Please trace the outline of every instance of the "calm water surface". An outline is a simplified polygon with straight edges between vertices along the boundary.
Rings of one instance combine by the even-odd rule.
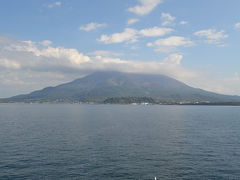
[[[159,179],[240,179],[240,107],[188,106],[144,106],[122,105],[81,105],[15,104],[0,104],[0,179],[63,179],[116,180],[120,179],[127,180],[152,180],[155,176]]]

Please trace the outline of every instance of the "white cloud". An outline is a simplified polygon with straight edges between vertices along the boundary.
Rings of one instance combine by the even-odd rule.
[[[81,63],[90,61],[90,59],[88,56],[84,56],[81,52],[80,54],[76,49],[68,49],[61,47],[49,47],[51,46],[45,47],[46,46],[41,47],[42,43],[43,42],[38,43],[30,41],[24,41],[20,42],[17,42],[17,43],[7,47],[5,49],[10,51],[27,52],[32,53],[35,55],[33,56],[41,57],[54,58],[61,59],[65,59],[72,63],[73,64],[81,64]]]
[[[48,40],[45,40],[39,43],[44,46],[48,46],[52,44],[52,42]]]
[[[95,52],[88,53],[88,55],[93,56],[97,56],[108,57],[123,56],[123,54],[121,53],[109,51],[101,50],[97,50],[99,51],[93,51]]]
[[[127,25],[131,25],[136,23],[140,20],[135,18],[134,19],[130,19],[127,21]]]
[[[218,31],[215,29],[209,29],[205,30],[201,30],[194,33],[194,35],[201,37],[202,37],[206,38],[205,42],[209,44],[213,44],[220,45],[222,44],[221,40],[228,38],[228,35],[224,33],[226,32],[224,30]]]
[[[183,57],[182,55],[177,54],[173,54],[161,61],[160,62],[156,61],[148,61],[150,62],[138,61],[124,60],[117,58],[105,58],[99,56],[92,60],[95,61],[95,68],[97,68],[103,70],[113,70],[125,72],[137,73],[158,74],[163,74],[174,78],[183,80],[184,79],[190,79],[198,76],[199,74],[200,73],[196,72],[186,69],[181,65],[181,61]]]
[[[240,22],[239,22],[235,24],[234,27],[236,29],[240,29]]]
[[[239,75],[235,72],[232,76],[224,77],[215,77],[216,74],[209,73],[203,74],[205,75],[199,76],[196,80],[196,81],[191,80],[188,82],[187,83],[194,87],[199,87],[206,90],[218,93],[233,95],[240,95],[240,79]]]
[[[123,31],[125,32],[120,33],[116,33],[109,35],[105,35],[105,34],[100,37],[99,41],[104,42],[106,44],[117,43],[121,43],[126,41],[131,42],[136,42],[137,40],[137,35],[138,31],[134,29],[128,28],[127,28]]]
[[[172,14],[166,13],[162,13],[161,16],[161,18],[163,22],[162,21],[162,26],[173,25],[173,23],[176,18],[171,15]]]
[[[185,25],[189,23],[186,21],[180,21],[179,24],[181,25]]]
[[[48,47],[48,48],[40,50],[36,50],[32,52],[34,52],[36,56],[43,56],[47,57],[60,58],[67,59],[73,64],[79,64],[90,61],[90,58],[88,56],[84,56],[81,52],[80,54],[76,49],[66,49],[62,47],[58,47],[54,48],[52,47]]]
[[[86,25],[82,26],[79,27],[79,30],[88,31],[86,32],[94,30],[101,27],[105,27],[107,25],[103,23],[102,24],[93,22],[90,23]]]
[[[154,28],[144,29],[140,30],[139,33],[140,34],[147,37],[163,36],[168,34],[172,32],[174,30],[170,28],[166,28],[152,27]]]
[[[190,40],[184,37],[180,36],[173,36],[163,39],[159,39],[152,43],[148,43],[147,46],[150,47],[154,47],[156,51],[169,53],[170,52],[176,51],[176,48],[182,46],[192,46],[194,43]]]
[[[0,59],[0,67],[6,68],[9,69],[20,69],[21,65],[20,67],[20,64],[15,61],[6,59]]]
[[[141,37],[150,37],[163,36],[168,34],[172,32],[174,30],[170,28],[166,28],[154,27],[153,28],[138,30],[130,28],[126,28],[123,32],[119,33],[115,33],[110,35],[105,35],[107,34],[102,35],[98,40],[105,43],[106,44],[117,43],[128,42],[133,43],[137,41]]]
[[[58,2],[55,2],[51,4],[48,5],[48,8],[59,7],[60,7],[62,3],[60,1],[56,1]]]
[[[135,6],[128,9],[129,12],[132,12],[138,15],[145,15],[149,13],[159,4],[163,2],[163,0],[138,0],[140,3],[140,5]]]
[[[179,54],[173,54],[169,55],[165,60],[164,58],[163,63],[171,64],[180,65],[181,63],[181,61],[183,57],[183,55]]]

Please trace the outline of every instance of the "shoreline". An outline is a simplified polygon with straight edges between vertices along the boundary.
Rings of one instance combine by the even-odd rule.
[[[166,106],[164,105],[171,106],[175,105],[180,106],[216,106],[240,106],[240,102],[222,102],[204,103],[105,103],[87,102],[0,102],[0,104],[50,104],[54,105],[61,104],[66,104],[83,105],[124,105],[141,106],[150,106],[157,105],[162,106],[160,105]]]

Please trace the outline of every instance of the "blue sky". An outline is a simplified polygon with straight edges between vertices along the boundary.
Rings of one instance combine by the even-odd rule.
[[[5,97],[34,90],[72,80],[98,70],[115,70],[127,72],[134,72],[164,74],[170,76],[193,86],[220,93],[240,95],[240,68],[239,54],[240,30],[240,0],[234,0],[194,0],[103,0],[59,0],[55,1],[45,0],[34,1],[26,0],[9,0],[0,2],[0,87],[0,97]]]

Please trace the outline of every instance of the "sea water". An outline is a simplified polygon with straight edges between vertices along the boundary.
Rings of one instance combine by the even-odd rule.
[[[0,179],[51,179],[116,180],[120,179],[127,180],[134,180],[168,179],[240,179],[240,107],[212,106],[170,106],[155,105],[149,106],[135,105],[90,105],[68,104],[0,104]]]

